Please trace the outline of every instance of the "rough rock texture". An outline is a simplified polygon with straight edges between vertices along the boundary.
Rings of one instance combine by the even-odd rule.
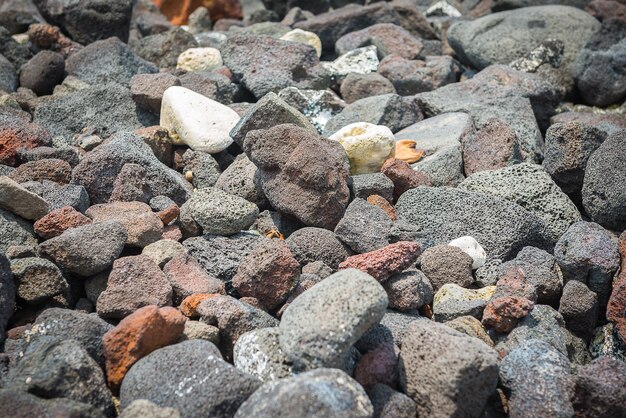
[[[336,227],[334,232],[341,241],[348,245],[351,249],[357,253],[363,253],[382,248],[389,244],[389,234],[393,224],[384,210],[365,201],[357,198],[352,201],[348,207],[343,217]]]
[[[592,337],[595,327],[598,314],[598,300],[597,295],[588,288],[584,283],[577,280],[570,280],[563,289],[563,294],[560,300],[559,309],[559,313],[563,316],[568,330],[580,337],[588,341]]]
[[[626,342],[626,257],[626,233],[622,233],[619,238],[619,249],[622,259],[621,269],[617,278],[614,283],[613,289],[607,306],[607,319],[615,324],[615,328],[622,341]]]
[[[0,207],[9,211],[25,219],[32,220],[37,220],[47,214],[49,210],[49,206],[47,202],[36,194],[29,191],[7,176],[0,176]]]
[[[431,182],[428,176],[419,171],[413,170],[409,164],[396,158],[389,158],[383,165],[381,168],[381,172],[393,182],[394,186],[393,195],[396,200],[406,191],[420,186],[430,186]]]
[[[183,332],[186,318],[175,309],[170,307],[162,308],[153,305],[141,308],[122,320],[118,325],[103,336],[103,343],[106,366],[107,379],[109,386],[117,391],[124,377],[133,364],[153,351],[176,342]]]
[[[201,340],[190,340],[157,350],[139,361],[130,370],[122,383],[120,398],[122,409],[135,400],[144,398],[161,406],[171,407],[178,410],[183,418],[189,418],[204,414],[217,417],[231,417],[245,400],[261,385],[259,380],[239,370],[222,360],[219,351],[212,343]],[[211,393],[211,396],[198,396],[198,393]],[[164,380],[158,377],[167,375],[168,379]]]
[[[127,235],[126,245],[141,248],[160,240],[163,230],[163,224],[157,214],[153,212],[147,204],[140,202],[112,202],[112,203],[93,205],[84,213],[95,223],[110,221],[115,221],[121,223],[125,227]]]
[[[626,411],[624,401],[626,397],[626,390],[621,383],[626,372],[626,363],[606,356],[602,356],[588,364],[579,368],[574,385],[574,395],[572,400],[575,416],[582,415],[593,417],[614,416],[623,415]]]
[[[0,164],[4,164],[12,166],[17,165],[18,159],[18,150],[23,148],[30,149],[41,146],[49,145],[51,142],[51,137],[48,131],[38,124],[34,123],[30,123],[30,117],[25,112],[17,111],[4,111],[0,113],[0,144],[2,148],[0,151]]]
[[[444,325],[422,319],[410,323],[405,331],[400,356],[400,380],[402,388],[416,403],[418,414],[428,416],[466,414],[470,416],[480,415],[489,397],[495,390],[498,379],[497,353],[478,339],[470,337]]]
[[[144,59],[155,64],[160,68],[172,68],[176,67],[178,56],[186,50],[198,46],[194,36],[181,28],[175,28],[168,31],[148,36],[141,38],[137,43],[133,45],[133,50]]]
[[[349,196],[348,180],[349,174],[349,162],[343,147],[336,142],[325,139],[310,131],[290,124],[276,126],[267,130],[249,132],[245,140],[244,149],[249,158],[258,168],[258,178],[263,191],[271,205],[279,211],[296,217],[306,225],[333,229],[340,219],[348,204]]]
[[[377,250],[370,252],[349,257],[339,265],[339,269],[357,269],[370,275],[380,282],[383,282],[395,274],[399,273],[412,266],[417,260],[421,252],[420,246],[417,242],[401,241]]]
[[[401,196],[396,205],[396,210],[399,219],[413,224],[422,229],[422,233],[437,243],[446,243],[461,236],[469,235],[478,240],[491,257],[508,259],[525,246],[531,245],[541,248],[551,248],[551,242],[545,238],[546,227],[544,222],[518,205],[500,198],[477,193],[442,187],[420,187],[406,192]]]
[[[453,283],[463,287],[467,287],[471,285],[473,281],[472,272],[472,258],[459,248],[454,246],[446,245],[438,245],[425,250],[420,259],[420,268],[428,278],[436,292],[446,283]]]
[[[20,86],[28,88],[39,96],[52,94],[53,90],[56,85],[61,83],[65,76],[65,63],[62,55],[58,53],[50,51],[40,51],[22,67],[20,74]]]
[[[5,257],[4,253],[0,253],[0,344],[4,343],[5,335],[5,331],[9,320],[13,314],[15,303],[16,289],[13,280],[9,260]]]
[[[220,49],[225,65],[231,70],[236,80],[240,82],[259,99],[269,92],[277,93],[283,88],[293,86],[300,88],[322,90],[329,86],[329,74],[320,64],[315,50],[310,46],[304,44],[284,41],[265,36],[238,35],[229,38]]]
[[[279,340],[279,332],[278,327],[273,327],[269,328],[261,328],[250,331],[242,335],[237,341],[233,350],[233,364],[239,369],[247,373],[255,376],[264,382],[274,381],[280,379],[286,378],[291,376],[291,363],[280,347]]]
[[[43,399],[23,391],[7,389],[0,389],[0,406],[5,410],[10,410],[13,417],[20,418],[29,418],[35,416],[44,416],[52,414],[54,416],[68,416],[80,418],[104,418],[105,416],[99,408],[84,403],[78,402],[65,398]]]
[[[33,304],[41,303],[55,296],[63,293],[69,290],[69,286],[58,267],[51,262],[47,260],[35,257],[19,258],[11,261],[11,270],[16,287],[16,295],[27,302]]]
[[[335,271],[341,262],[342,262],[352,254],[350,248],[346,245],[331,231],[320,228],[307,227],[298,230],[292,234],[287,238],[286,242],[295,258],[299,261],[302,266],[312,262],[321,261]]]
[[[389,301],[384,290],[371,276],[353,269],[348,269],[330,276],[295,299],[283,313],[279,328],[279,339],[281,348],[297,369],[309,369],[319,367],[340,367],[345,361],[351,346],[372,326],[379,322]]]
[[[344,54],[357,48],[369,45],[375,45],[380,58],[390,55],[396,55],[408,59],[413,59],[418,58],[423,46],[421,42],[405,29],[400,26],[390,23],[382,23],[373,25],[361,30],[349,33],[341,37],[335,44],[335,48],[338,55]]]
[[[234,417],[239,418],[283,417],[287,414],[295,416],[339,416],[349,418],[364,418],[372,416],[373,407],[364,389],[345,372],[335,369],[320,368],[293,377],[266,384],[260,388],[243,404]],[[328,396],[330,390],[333,395]]]
[[[164,265],[163,271],[167,277],[173,289],[174,295],[173,299],[176,306],[186,298],[194,294],[204,294],[225,293],[224,283],[220,280],[212,276],[205,271],[196,259],[186,254],[181,253],[175,256]]]
[[[59,236],[50,239],[40,244],[38,250],[42,257],[51,259],[57,266],[83,277],[88,277],[105,270],[110,267],[121,253],[127,238],[126,228],[119,222],[111,221],[91,224],[69,229]]]

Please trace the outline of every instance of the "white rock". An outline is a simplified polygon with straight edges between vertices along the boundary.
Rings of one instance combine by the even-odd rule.
[[[448,245],[457,247],[470,256],[473,260],[472,269],[477,269],[485,264],[486,260],[486,253],[482,246],[471,236],[464,236],[451,241]]]
[[[388,127],[362,122],[347,125],[329,137],[329,139],[337,141],[343,146],[350,160],[351,171],[351,175],[373,173],[379,172],[381,167],[386,159],[393,154],[394,148],[394,137],[392,132]]]
[[[316,50],[318,58],[321,56],[322,50],[322,46],[320,38],[316,34],[312,32],[305,31],[300,29],[295,29],[283,35],[280,39],[282,40],[296,42],[306,44],[312,46]]]
[[[0,176],[0,208],[7,210],[25,219],[32,220],[37,220],[47,214],[49,210],[49,206],[46,201],[36,194],[29,191],[7,176]]]
[[[208,71],[219,67],[223,65],[221,54],[218,49],[206,47],[207,48],[191,48],[186,50],[179,55],[177,62],[177,68],[189,71]]]
[[[356,49],[342,55],[332,62],[322,62],[322,65],[332,74],[330,75],[337,79],[342,79],[351,73],[362,74],[366,74],[377,71],[379,63],[376,47],[374,45]]]
[[[233,141],[229,134],[232,128],[236,125],[240,118],[234,110],[218,102],[183,87],[174,86],[167,89],[164,94],[161,108],[160,125],[168,130],[174,143],[187,145],[194,150],[212,153],[217,153],[227,148]]]

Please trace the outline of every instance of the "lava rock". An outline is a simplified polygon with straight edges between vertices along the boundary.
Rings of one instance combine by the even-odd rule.
[[[58,267],[48,260],[32,257],[11,260],[11,269],[16,286],[16,295],[28,303],[35,304],[41,303],[68,290],[69,286]]]
[[[23,245],[36,246],[38,242],[31,225],[29,222],[7,211],[0,209],[0,251],[4,253],[7,249],[13,245]]]
[[[49,210],[49,205],[44,199],[26,189],[10,178],[6,176],[0,176],[0,207],[9,211],[25,219],[34,220],[38,220],[47,214]]]
[[[393,55],[387,57],[381,61],[378,70],[379,74],[387,79],[391,82],[398,94],[402,96],[411,96],[420,93],[434,90],[445,85],[458,81],[459,76],[461,72],[461,67],[457,61],[451,57],[447,56],[427,56],[422,60],[417,60],[407,59]]]
[[[575,379],[573,399],[572,400],[575,414],[585,414],[592,417],[613,416],[618,416],[625,413],[624,401],[626,398],[626,394],[624,388],[620,383],[626,371],[626,366],[624,362],[606,356],[602,356],[590,363],[579,368]]]
[[[432,284],[435,291],[439,290],[444,284],[453,283],[463,287],[467,287],[473,283],[472,269],[473,259],[459,248],[454,246],[446,245],[438,245],[425,250],[420,259],[421,269]]]
[[[133,45],[133,51],[142,58],[153,63],[160,68],[175,68],[179,55],[188,49],[197,47],[197,42],[194,36],[181,28],[175,28],[164,32],[147,36],[140,39],[137,43]]]
[[[393,182],[394,186],[393,196],[396,200],[408,190],[421,186],[427,186],[431,185],[430,179],[426,175],[419,171],[412,169],[410,165],[406,162],[395,158],[390,158],[385,162],[381,168],[381,172]]]
[[[22,183],[22,186],[43,198],[49,205],[50,212],[68,206],[72,207],[80,212],[85,212],[89,206],[90,202],[88,193],[84,187],[79,185],[65,184],[61,185],[48,180],[44,180],[40,182],[30,182]]]
[[[226,168],[220,175],[214,185],[217,188],[231,195],[240,197],[259,206],[267,206],[267,201],[261,189],[256,187],[254,180],[257,172],[257,168],[249,159],[245,154],[241,154],[236,157],[235,161]]]
[[[388,94],[395,94],[396,90],[391,82],[386,78],[379,74],[375,73],[363,74],[351,73],[341,82],[341,97],[349,104],[361,99],[371,96],[376,96]]]
[[[3,253],[0,253],[0,332],[0,344],[4,343],[6,327],[13,313],[15,305],[16,287],[13,281],[11,269],[9,261]]]
[[[0,53],[0,91],[7,92],[13,92],[17,90],[18,84],[18,78],[16,73],[15,68],[12,63],[8,60]]]
[[[479,289],[466,289],[453,283],[446,283],[435,293],[432,307],[433,313],[433,319],[438,322],[446,322],[461,317],[471,316],[477,319],[481,319],[485,306],[496,290],[496,286],[491,286]]]
[[[70,416],[78,418],[104,418],[105,416],[99,408],[83,403],[64,398],[43,399],[22,391],[9,389],[0,389],[0,407],[7,410],[11,410],[12,416],[16,418],[29,418],[35,416],[44,416],[47,414],[53,414],[59,416]]]
[[[356,253],[364,253],[376,250],[385,247],[390,243],[389,234],[393,224],[384,210],[365,201],[357,198],[350,203],[343,217],[339,222],[334,231],[338,238],[352,249]]]
[[[224,283],[220,280],[208,274],[196,260],[196,259],[186,254],[186,248],[184,253],[178,254],[165,264],[163,270],[173,288],[175,305],[179,305],[182,300],[189,296],[199,293],[206,294],[225,293]]]
[[[347,269],[352,268],[360,270],[370,275],[380,282],[384,282],[390,277],[401,272],[410,267],[415,263],[421,253],[421,249],[419,243],[408,241],[401,241],[389,245],[383,248],[366,253],[352,256],[347,259],[339,265],[339,269]]]
[[[302,266],[315,261],[322,261],[332,269],[336,270],[340,263],[350,256],[352,253],[347,245],[343,244],[333,232],[324,229],[308,227],[297,230],[287,238],[286,242],[295,258],[299,261]]]
[[[281,379],[291,377],[291,363],[280,347],[279,340],[279,332],[278,327],[273,327],[269,328],[260,328],[247,332],[240,337],[234,347],[233,352],[233,365],[244,372],[255,376],[264,382],[275,381]]]
[[[378,195],[391,202],[393,198],[393,188],[394,186],[392,181],[382,173],[372,173],[370,174],[364,174],[352,176],[352,181],[351,190],[355,198],[366,199],[372,195]]]
[[[32,181],[45,181],[43,180],[53,181],[57,183],[69,183],[72,169],[69,163],[63,160],[50,158],[51,159],[39,159],[34,161],[30,161],[22,164],[10,174],[10,178],[19,183],[22,183]]]
[[[20,86],[28,88],[39,96],[48,95],[52,93],[55,86],[60,83],[65,77],[65,62],[63,56],[58,53],[50,51],[40,51],[22,67],[20,74]]]
[[[0,143],[2,146],[2,151],[0,151],[0,164],[12,166],[16,166],[19,160],[18,155],[18,151],[24,148],[31,149],[42,146],[51,144],[51,137],[48,131],[38,124],[30,122],[30,117],[25,112],[17,111],[4,111],[0,113]]]
[[[568,330],[585,340],[589,341],[593,335],[598,314],[598,300],[597,295],[588,288],[584,283],[577,280],[570,280],[564,287],[559,306],[559,313],[563,316]]]
[[[167,407],[159,407],[154,403],[147,400],[139,399],[130,403],[119,416],[122,418],[141,418],[145,417],[158,418],[179,418],[181,417],[179,413],[176,409]]]
[[[110,221],[116,221],[124,225],[127,235],[126,245],[136,247],[142,248],[152,243],[160,240],[163,230],[163,224],[157,214],[153,212],[147,204],[139,202],[112,202],[112,203],[93,205],[84,213],[95,223]]]
[[[163,95],[168,88],[174,86],[181,86],[181,82],[179,78],[169,73],[164,72],[155,74],[149,73],[140,73],[132,76],[130,80],[130,88],[133,100],[141,107],[149,111],[155,115],[160,115],[162,101]]]
[[[433,287],[428,279],[422,271],[415,269],[408,269],[403,272],[395,275],[384,282],[383,286],[389,298],[389,308],[401,311],[409,311],[422,308],[424,305],[433,303]]]

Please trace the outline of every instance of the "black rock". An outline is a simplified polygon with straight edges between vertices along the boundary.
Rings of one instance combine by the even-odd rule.
[[[62,54],[55,52],[43,50],[37,54],[22,67],[20,75],[20,83],[21,87],[25,87],[30,89],[39,96],[52,94],[55,86],[61,82],[65,77],[65,62]]]

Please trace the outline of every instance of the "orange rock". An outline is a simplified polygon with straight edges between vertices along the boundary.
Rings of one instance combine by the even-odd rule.
[[[389,203],[386,199],[379,195],[371,195],[367,198],[367,202],[371,204],[379,207],[384,210],[389,218],[393,221],[397,220],[397,218],[394,207]]]
[[[191,318],[199,316],[196,310],[200,303],[205,300],[211,298],[216,297],[221,295],[218,293],[214,294],[210,294],[204,293],[205,294],[198,293],[187,297],[183,300],[179,308],[183,315]]]
[[[38,220],[34,225],[34,231],[40,236],[45,239],[49,239],[60,235],[67,229],[89,224],[93,221],[70,206],[64,206],[64,207],[54,210]]]
[[[420,160],[424,155],[425,151],[421,149],[415,149],[416,141],[410,140],[401,140],[396,142],[395,153],[395,158],[406,162],[410,164],[414,163]]]
[[[179,208],[176,204],[172,204],[166,208],[161,211],[157,213],[158,216],[161,220],[164,226],[169,224],[178,217],[180,213],[180,209]]]
[[[118,325],[103,336],[103,344],[108,385],[116,394],[125,375],[132,365],[142,358],[159,348],[175,343],[183,333],[186,319],[179,311],[171,307],[159,308],[155,305],[150,305],[139,309],[121,321]]]
[[[225,18],[243,19],[243,14],[242,7],[238,0],[153,0],[155,4],[173,25],[183,25],[188,23],[189,15],[199,7],[204,7],[208,9],[212,22]]]

